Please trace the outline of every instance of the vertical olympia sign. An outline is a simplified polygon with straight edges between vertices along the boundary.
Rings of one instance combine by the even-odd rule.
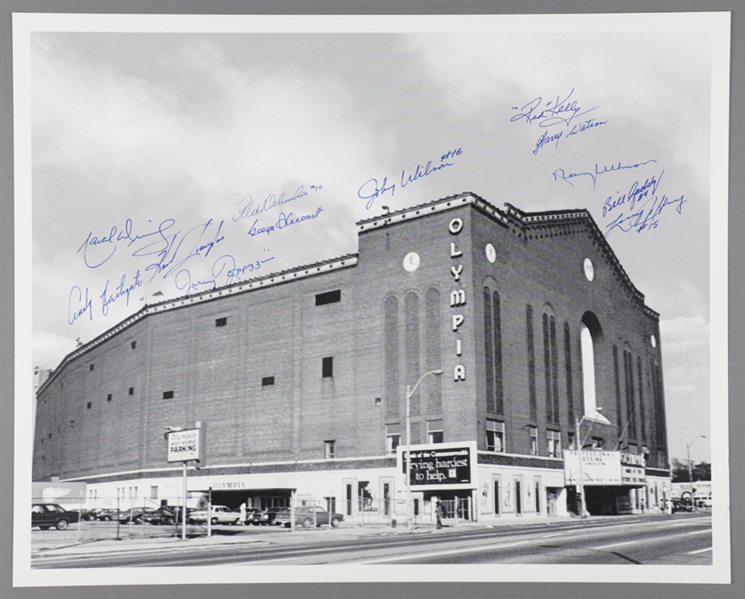
[[[465,316],[461,313],[456,313],[452,315],[452,330],[456,335],[455,344],[456,356],[462,357],[462,340],[459,333],[459,329],[465,320]],[[460,287],[450,292],[450,308],[458,308],[466,305],[466,296],[465,289]],[[450,221],[448,228],[451,235],[455,236],[459,235],[465,225],[461,218],[457,217]],[[453,377],[455,382],[466,380],[466,370],[464,364],[459,364],[454,367],[454,372]],[[451,265],[450,270],[455,280],[460,286],[460,278],[463,272],[464,265],[461,262],[455,265]],[[457,259],[463,257],[463,251],[458,249],[455,242],[451,240],[450,247],[450,258]]]

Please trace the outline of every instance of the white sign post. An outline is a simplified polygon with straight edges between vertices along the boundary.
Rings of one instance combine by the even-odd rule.
[[[183,504],[181,513],[182,519],[182,541],[186,538],[187,481],[187,461],[194,461],[204,466],[206,460],[206,423],[196,422],[196,428],[191,429],[167,428],[165,435],[167,442],[167,463],[182,462],[183,492]]]

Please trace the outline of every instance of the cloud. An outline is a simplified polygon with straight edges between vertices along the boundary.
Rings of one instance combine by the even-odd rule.
[[[173,231],[187,231],[206,222],[222,225],[223,242],[216,251],[235,257],[237,267],[270,254],[275,258],[264,268],[277,271],[356,251],[355,221],[367,215],[355,192],[373,171],[384,172],[397,144],[395,133],[365,106],[357,91],[338,77],[288,63],[278,68],[234,63],[212,42],[195,35],[153,57],[154,66],[131,73],[125,69],[126,43],[107,53],[92,53],[72,43],[68,34],[34,36],[33,52],[33,137],[35,330],[87,341],[141,307],[155,291],[163,291],[165,298],[184,295],[172,282],[158,277],[129,299],[112,305],[105,322],[83,318],[69,326],[68,299],[73,286],[89,291],[95,302],[109,281],[109,291],[125,276],[131,283],[138,269],[144,280],[147,261],[132,259],[125,243],[119,243],[111,260],[96,270],[84,267],[80,250],[86,239],[116,238],[130,219],[135,234],[157,232],[159,222],[174,218]],[[269,197],[290,197],[302,188],[305,195],[297,201],[253,218],[234,221],[235,208],[243,198],[252,197],[257,205]],[[259,227],[275,224],[280,212],[297,219],[320,211],[317,219],[268,236],[246,235],[253,222]],[[213,261],[191,260],[192,280],[209,280]],[[46,358],[62,346],[42,335],[36,345]],[[109,243],[90,248],[99,256],[109,255]]]

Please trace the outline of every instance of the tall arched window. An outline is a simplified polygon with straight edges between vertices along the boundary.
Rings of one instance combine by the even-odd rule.
[[[502,347],[501,332],[501,305],[499,293],[485,286],[483,289],[484,309],[485,355],[486,392],[487,412],[494,413],[503,413]]]
[[[580,326],[581,358],[583,378],[583,395],[584,415],[595,420],[608,422],[607,418],[601,415],[597,410],[596,387],[595,350],[595,346],[602,335],[602,329],[596,315],[589,311],[583,315]]]
[[[383,346],[384,352],[385,402],[385,412],[387,420],[397,420],[400,415],[399,405],[401,396],[399,368],[400,359],[399,344],[399,302],[396,297],[392,296],[386,299],[384,309],[384,342]]]
[[[556,326],[555,319],[550,306],[544,306],[543,319],[544,372],[545,378],[546,407],[547,421],[555,424],[559,424],[559,399],[558,376],[558,353],[556,335]]]

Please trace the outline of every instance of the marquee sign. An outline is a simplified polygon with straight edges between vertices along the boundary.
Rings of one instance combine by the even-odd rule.
[[[471,489],[476,487],[476,450],[475,443],[443,443],[441,444],[417,445],[411,446],[410,484],[412,488],[432,490],[461,489]],[[398,462],[405,481],[407,452],[405,446],[398,446]]]
[[[565,485],[577,485],[580,478],[579,453],[582,457],[582,485],[587,486],[602,486],[606,485],[619,486],[640,486],[645,484],[645,476],[644,457],[615,451],[606,451],[590,450],[578,452],[577,450],[564,450]]]

